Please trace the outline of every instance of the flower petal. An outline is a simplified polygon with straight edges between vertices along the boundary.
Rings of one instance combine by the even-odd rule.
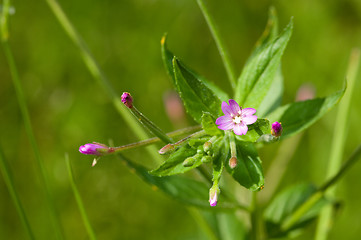
[[[229,130],[233,128],[235,124],[234,123],[232,119],[228,116],[222,116],[218,118],[217,117],[216,124],[220,126],[217,127],[222,130]]]
[[[252,115],[256,113],[256,109],[252,108],[244,108],[243,110],[242,108],[242,113],[243,117],[246,117],[248,115]]]
[[[238,114],[238,113],[241,109],[237,102],[235,100],[231,99],[230,98],[229,103],[232,113],[233,114],[235,115]]]
[[[232,110],[231,110],[230,106],[228,106],[227,102],[223,101],[221,107],[224,114],[230,116],[228,115],[232,114]]]
[[[247,125],[242,123],[240,124],[235,124],[235,126],[233,128],[234,133],[237,135],[245,135],[247,133],[248,129]]]
[[[256,115],[253,115],[249,116],[243,117],[242,122],[247,125],[249,125],[255,123],[257,121],[257,117]]]

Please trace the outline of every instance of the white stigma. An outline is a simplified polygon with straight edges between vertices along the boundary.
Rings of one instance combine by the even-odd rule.
[[[240,116],[235,116],[237,117],[233,118],[233,122],[237,124],[241,123],[242,119],[242,117]]]

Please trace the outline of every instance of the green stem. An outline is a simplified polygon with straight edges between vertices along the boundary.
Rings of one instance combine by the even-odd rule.
[[[327,181],[320,187],[318,189],[314,194],[295,211],[290,217],[285,220],[281,227],[282,230],[285,231],[289,229],[295,224],[297,223],[300,218],[305,215],[307,211],[311,209],[312,206],[325,195],[325,192],[332,186],[340,180],[341,178],[351,167],[354,164],[360,159],[361,155],[361,143],[349,159],[348,159],[337,173]]]
[[[155,137],[153,138],[152,138],[141,141],[134,143],[132,143],[125,145],[117,147],[114,147],[115,152],[117,152],[117,153],[122,151],[131,149],[139,147],[146,146],[159,142],[160,142],[160,138],[156,137]],[[192,126],[194,127],[190,127],[174,131],[170,133],[167,133],[167,136],[171,137],[175,137],[189,133],[196,131],[201,129],[201,126]]]
[[[134,106],[130,108],[129,108],[137,120],[151,132],[155,135],[165,143],[171,143],[175,142],[169,137],[158,127],[143,114]]]
[[[15,188],[12,174],[9,167],[1,147],[0,145],[0,170],[3,176],[4,180],[16,209],[17,212],[20,218],[22,224],[24,228],[28,235],[29,239],[33,240],[35,238],[31,229],[29,222],[27,218],[22,204]]]
[[[325,191],[333,185],[345,174],[348,169],[350,169],[353,164],[355,164],[361,155],[361,143],[359,146],[354,152],[348,161],[346,161],[339,171],[325,183],[319,188],[319,191]]]
[[[360,56],[360,49],[352,49],[349,65],[347,72],[348,80],[348,87],[344,96],[338,107],[338,112],[336,118],[332,145],[331,147],[330,158],[328,162],[327,179],[334,175],[340,168],[342,160],[342,156],[344,151],[348,122],[349,111],[351,102],[352,94],[353,93],[359,66]],[[315,237],[316,240],[326,240],[330,228],[332,213],[332,207],[327,205],[322,211],[319,219]],[[335,196],[336,189],[335,187],[328,190],[327,194],[330,198]]]
[[[10,8],[10,0],[4,0],[2,6],[3,9],[2,9],[0,21],[1,33],[1,37],[3,41],[7,41],[9,36],[8,29],[9,10]]]
[[[228,78],[232,87],[232,89],[235,89],[236,85],[236,75],[227,50],[223,41],[223,40],[220,35],[217,27],[212,17],[209,12],[209,11],[205,2],[205,0],[197,0],[197,2],[202,12],[211,32],[216,44],[221,57],[228,76]]]
[[[78,48],[86,65],[93,76],[100,86],[102,86],[107,95],[111,98],[114,106],[126,122],[129,127],[133,130],[136,136],[140,139],[145,139],[149,137],[137,121],[134,121],[133,117],[128,110],[121,101],[119,96],[115,92],[112,87],[105,75],[101,70],[98,64],[95,59],[92,55],[84,40],[83,40],[65,14],[61,7],[56,0],[45,0],[54,14],[65,31],[73,42]],[[153,146],[147,149],[149,153],[156,161],[161,162],[162,160],[161,156],[157,152],[156,148]]]
[[[251,215],[251,220],[252,228],[251,226],[252,238],[254,240],[260,240],[261,238],[260,230],[259,225],[259,221],[260,221],[258,213],[257,200],[257,196],[258,192],[252,192],[252,197],[250,209],[251,209],[250,217]]]
[[[76,200],[83,222],[88,233],[89,237],[91,240],[95,240],[97,239],[94,232],[92,228],[89,220],[84,207],[82,199],[78,190],[75,183],[74,179],[71,165],[69,159],[68,155],[66,153],[65,158],[66,164],[68,172],[70,184]]]
[[[3,35],[5,31],[5,35],[2,36],[2,43],[6,58],[8,62],[10,70],[11,76],[14,86],[16,95],[20,109],[24,124],[25,130],[35,155],[37,169],[40,174],[41,183],[45,191],[46,200],[50,213],[51,220],[54,226],[55,234],[57,239],[63,239],[63,237],[60,220],[58,215],[55,209],[54,202],[52,198],[47,174],[41,158],[39,149],[32,129],[29,112],[26,105],[26,101],[21,84],[15,62],[11,49],[8,43],[8,35],[3,24],[7,22],[7,20],[2,19],[1,24],[2,30]],[[8,13],[3,12],[2,18],[8,16]],[[5,5],[9,6],[9,1],[5,0]],[[8,10],[8,7],[3,9],[3,11]]]

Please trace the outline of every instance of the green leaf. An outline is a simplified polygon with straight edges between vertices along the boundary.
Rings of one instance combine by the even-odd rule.
[[[324,198],[320,198],[316,203],[310,210],[306,212],[304,216],[300,218],[298,222],[291,228],[285,231],[281,231],[281,227],[285,220],[291,216],[297,209],[317,191],[316,187],[310,184],[299,184],[288,189],[280,193],[270,204],[265,211],[264,216],[266,223],[267,232],[269,237],[281,237],[286,236],[293,231],[300,230],[312,221],[317,216],[324,205],[329,202]]]
[[[264,117],[275,109],[280,106],[282,99],[284,87],[283,86],[283,78],[281,68],[281,63],[276,73],[275,77],[267,94],[260,105],[257,109],[257,115],[260,117]],[[275,40],[278,34],[278,20],[276,11],[274,7],[271,7],[269,11],[269,16],[266,28],[261,37],[256,44],[256,47],[254,51],[253,55],[263,50],[267,45]]]
[[[237,160],[238,158],[237,166],[232,170],[227,163],[226,166],[227,170],[237,182],[246,188],[252,191],[256,191],[261,189],[264,185],[264,177],[260,158],[259,158],[257,150],[253,143],[243,142],[237,142]]]
[[[210,209],[208,200],[209,186],[202,182],[187,178],[178,176],[159,177],[149,174],[147,169],[133,162],[118,153],[117,155],[121,160],[125,161],[126,165],[131,169],[144,181],[151,185],[154,190],[160,190],[169,196],[183,203],[205,208]],[[223,200],[217,205],[217,209],[212,208],[212,210],[232,209],[238,207],[238,204],[229,201],[225,199],[221,199]]]
[[[224,133],[219,129],[215,123],[215,121],[211,114],[207,112],[204,112],[202,116],[202,119],[201,124],[203,129],[207,134],[212,136],[215,135],[220,135]]]
[[[188,167],[183,166],[183,162],[189,157],[193,156],[197,153],[196,149],[191,147],[187,144],[171,154],[167,160],[156,169],[149,172],[153,175],[161,177],[164,176],[168,176],[183,173],[197,167],[201,165],[202,163],[200,159],[193,164],[192,166],[188,166]]]
[[[236,139],[240,141],[252,142],[256,142],[262,135],[269,134],[271,133],[271,126],[268,120],[266,119],[257,119],[257,120],[254,124],[250,125],[248,125],[248,130],[246,135],[236,135]]]
[[[280,106],[282,102],[283,93],[284,91],[283,80],[283,76],[281,71],[281,67],[279,67],[276,73],[275,77],[269,90],[267,94],[260,105],[257,109],[257,116],[261,117],[265,117]]]
[[[345,88],[327,97],[323,98],[318,98],[310,100],[302,101],[293,103],[280,107],[270,114],[268,118],[273,122],[278,121],[282,123],[283,131],[281,138],[289,137],[299,132],[304,130],[310,126],[319,119],[338,103],[342,97],[346,89]]]
[[[172,61],[175,56],[172,52],[168,50],[167,45],[166,38],[166,34],[162,37],[161,43],[162,59],[167,72],[171,78],[174,86],[176,89],[176,83],[175,78],[173,72],[173,65]],[[194,71],[185,66],[179,59],[178,63],[192,75],[194,76],[202,81],[204,85],[210,89],[223,101],[227,101],[229,98],[228,94],[226,93],[217,86],[211,82],[209,81],[204,77],[198,74]]]
[[[292,33],[293,25],[292,18],[291,21],[278,38],[265,46],[261,44],[260,47],[255,49],[255,51],[247,62],[237,83],[235,99],[245,107],[249,107],[258,108],[268,93],[274,80],[280,65],[281,58]]]
[[[203,112],[209,112],[215,117],[219,116],[221,109],[221,100],[216,96],[214,92],[207,87],[203,82],[188,71],[182,66],[181,66],[175,57],[173,60],[173,68],[177,89],[178,92],[183,102],[188,113],[193,117],[196,122],[201,123],[201,120]]]
[[[258,40],[255,45],[255,47],[249,60],[250,60],[260,52],[263,50],[271,43],[277,38],[279,26],[278,25],[278,19],[276,10],[272,5],[269,10],[269,14],[267,24],[265,29],[261,36]]]

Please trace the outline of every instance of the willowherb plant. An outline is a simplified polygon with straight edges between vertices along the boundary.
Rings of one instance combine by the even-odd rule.
[[[222,198],[221,192],[226,187],[220,183],[221,176],[227,172],[242,186],[254,192],[262,190],[265,186],[265,179],[258,151],[262,146],[282,140],[306,129],[338,103],[345,91],[345,88],[329,96],[291,103],[281,106],[283,90],[283,80],[280,63],[284,51],[291,36],[293,27],[292,19],[279,35],[276,13],[272,8],[266,29],[256,45],[233,88],[233,96],[231,97],[217,86],[207,80],[189,68],[167,48],[165,35],[161,41],[162,57],[167,71],[177,92],[182,100],[187,113],[200,125],[168,134],[166,134],[135,107],[136,102],[128,92],[123,93],[121,99],[138,121],[157,137],[140,142],[119,147],[109,147],[103,144],[91,143],[80,147],[80,153],[96,155],[93,166],[101,156],[120,152],[127,149],[147,145],[162,140],[166,145],[158,151],[160,155],[167,155],[167,159],[157,168],[149,171],[120,155],[146,182],[156,186],[169,195],[183,202],[205,208],[217,206],[216,209],[241,209],[253,212],[254,208],[241,205],[228,190]],[[271,237],[283,236],[294,230],[298,230],[317,216],[322,206],[329,202],[321,195],[308,207],[300,208],[319,190],[310,185],[301,185],[278,195],[268,206],[263,217],[267,235]],[[207,181],[174,176],[191,170],[198,170]],[[172,140],[185,133],[192,134],[176,141]]]

